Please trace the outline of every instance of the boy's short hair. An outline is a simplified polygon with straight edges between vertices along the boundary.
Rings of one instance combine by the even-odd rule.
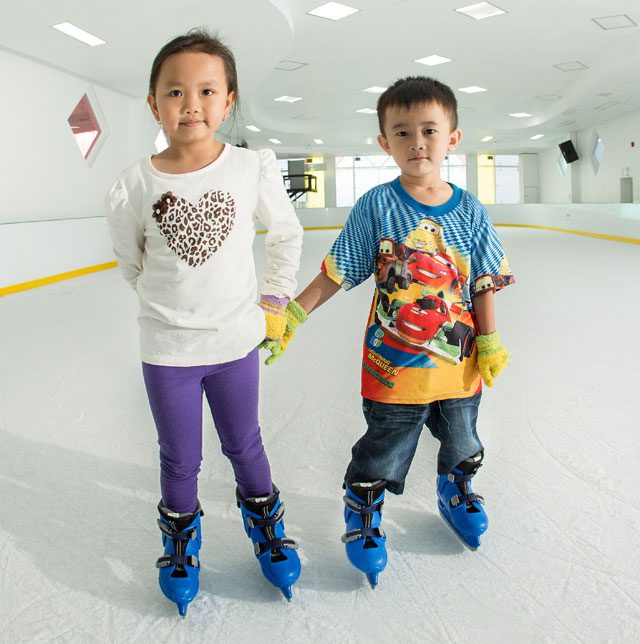
[[[386,90],[378,99],[377,110],[380,132],[384,137],[384,120],[387,108],[391,106],[409,108],[414,105],[434,102],[439,104],[449,116],[452,131],[456,130],[458,126],[457,101],[453,92],[450,87],[433,78],[421,76],[412,76],[398,80]]]

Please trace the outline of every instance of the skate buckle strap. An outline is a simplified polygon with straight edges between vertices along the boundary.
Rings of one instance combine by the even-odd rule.
[[[298,549],[298,544],[293,539],[287,538],[280,538],[262,542],[254,542],[254,547],[255,555],[259,556],[272,549],[284,548],[296,550]]]
[[[347,532],[341,537],[341,541],[346,544],[361,539],[369,537],[373,537],[385,539],[386,535],[382,529],[378,527],[371,528],[365,527],[356,529]]]
[[[372,514],[377,511],[381,511],[385,501],[381,501],[377,503],[370,505],[361,504],[346,495],[342,497],[344,502],[348,507],[348,508],[361,515]]]
[[[172,527],[163,522],[160,518],[157,522],[160,529],[166,536],[175,541],[189,541],[196,538],[197,534],[197,529],[194,527],[189,530],[181,532],[178,532],[172,529]]]
[[[166,555],[159,558],[156,563],[156,567],[160,569],[165,567],[174,565],[187,566],[195,568],[199,568],[199,561],[197,557],[193,555],[187,555],[169,554],[171,555]]]
[[[452,507],[456,507],[462,503],[471,502],[477,502],[484,505],[484,498],[481,496],[473,493],[466,495],[455,495],[450,498],[450,503]]]
[[[452,472],[452,473],[447,474],[447,479],[451,482],[456,483],[469,481],[473,478],[474,474],[456,474]]]
[[[260,528],[278,523],[282,518],[284,514],[284,504],[282,501],[280,505],[276,511],[271,517],[263,518],[255,518],[248,515],[249,514],[245,515],[248,524],[251,528],[258,527]]]

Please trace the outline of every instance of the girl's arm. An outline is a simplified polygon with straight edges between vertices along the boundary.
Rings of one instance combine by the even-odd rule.
[[[267,268],[262,281],[261,294],[292,298],[296,289],[295,276],[299,266],[302,242],[302,229],[288,195],[285,190],[280,170],[276,163],[275,154],[270,149],[259,150],[261,170],[260,184],[256,214],[267,228],[266,240]]]
[[[135,211],[130,204],[127,192],[123,184],[122,179],[118,179],[107,195],[105,201],[106,217],[112,240],[114,253],[118,262],[119,267],[123,275],[132,288],[136,290],[137,280],[142,270],[142,259],[144,252],[144,230]]]

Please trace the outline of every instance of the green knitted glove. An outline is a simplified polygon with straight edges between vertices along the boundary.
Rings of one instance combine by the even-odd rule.
[[[265,361],[265,365],[270,365],[280,357],[293,337],[298,326],[307,320],[308,316],[304,309],[294,300],[290,300],[285,311],[286,327],[282,339],[278,341],[266,340],[259,346],[271,352]]]
[[[494,332],[489,334],[476,336],[477,358],[478,368],[485,384],[493,388],[494,380],[506,367],[509,361],[509,356],[506,349],[501,343],[499,334]]]

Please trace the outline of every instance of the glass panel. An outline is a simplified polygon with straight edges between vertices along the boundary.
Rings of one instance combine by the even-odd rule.
[[[495,204],[495,176],[494,155],[485,155],[479,154],[477,158],[478,160],[478,199],[485,204]]]
[[[380,184],[385,183],[391,182],[399,176],[399,169],[394,163],[394,167],[383,167],[379,169],[378,176]]]
[[[458,155],[454,155],[450,154],[448,157],[449,166],[456,165],[460,165],[465,166],[466,164],[466,155],[462,154]]]
[[[568,165],[565,160],[562,154],[563,153],[559,153],[557,159],[557,163],[559,171],[562,176],[566,175],[566,173]]]
[[[93,110],[87,95],[84,94],[68,119],[75,141],[79,148],[84,158],[87,159],[99,138],[101,131],[97,118]]]
[[[592,148],[592,161],[594,168],[595,173],[597,174],[603,159],[605,151],[605,147],[603,141],[598,133],[599,132],[595,132],[594,140]]]
[[[336,181],[336,204],[338,207],[351,206],[355,203],[354,196],[354,191],[353,170],[350,168],[337,168],[335,173]]]
[[[466,177],[466,166],[450,166],[449,171],[449,181],[459,187],[459,188],[466,189],[467,184]]]
[[[511,166],[511,167],[519,165],[519,155],[495,155],[495,167],[506,166]]]
[[[370,189],[378,185],[378,170],[375,168],[357,168],[355,174],[355,196],[356,200],[362,195]]]
[[[495,170],[495,179],[496,183],[495,190],[495,203],[519,203],[520,199],[519,192],[519,167],[497,167]]]
[[[349,167],[353,167],[354,164],[352,156],[344,157],[342,157],[336,156],[336,168]]]

